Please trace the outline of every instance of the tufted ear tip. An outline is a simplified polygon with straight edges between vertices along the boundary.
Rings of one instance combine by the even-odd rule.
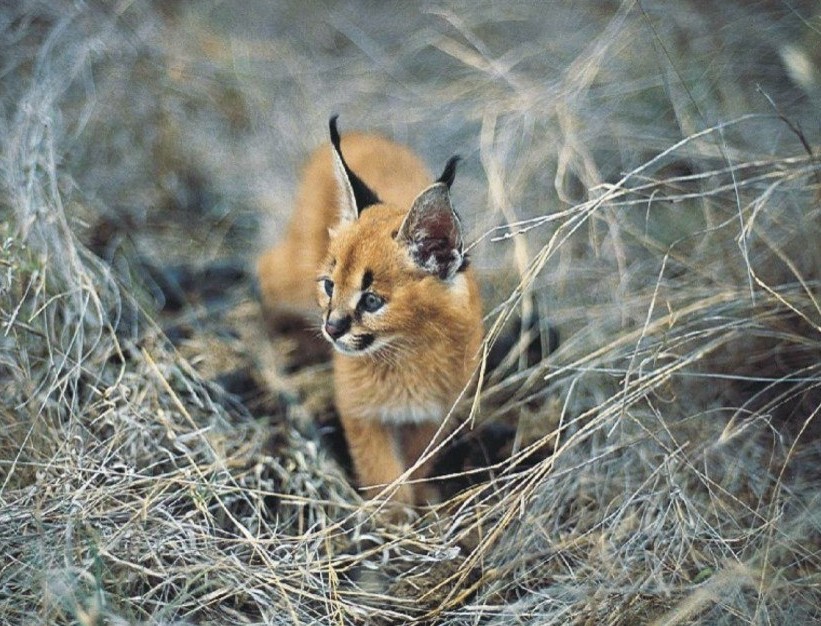
[[[331,142],[334,148],[340,153],[340,136],[338,131],[337,122],[339,114],[333,114],[329,120],[329,130],[330,134]]]
[[[443,172],[437,180],[436,182],[445,184],[450,189],[455,177],[457,164],[463,159],[458,155],[453,155],[447,162]]]

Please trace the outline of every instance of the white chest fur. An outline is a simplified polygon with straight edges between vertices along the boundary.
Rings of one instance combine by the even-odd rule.
[[[435,402],[422,403],[402,402],[386,403],[363,412],[362,416],[368,419],[375,419],[387,424],[418,424],[428,422],[440,422],[445,416],[450,408]]]

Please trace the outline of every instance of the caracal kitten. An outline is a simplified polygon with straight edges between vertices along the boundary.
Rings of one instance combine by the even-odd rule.
[[[350,133],[341,142],[334,116],[330,121],[331,143],[318,149],[307,163],[298,193],[296,210],[283,243],[261,257],[258,268],[264,306],[273,311],[305,311],[316,296],[322,311],[322,334],[334,348],[334,397],[360,485],[371,498],[414,466],[429,446],[453,405],[476,371],[483,334],[481,302],[478,285],[465,253],[460,219],[451,205],[450,192],[458,158],[451,158],[435,182],[424,165],[408,148],[373,134]],[[428,477],[432,464],[429,458],[411,473],[412,484],[403,482],[386,492],[395,502],[416,504],[435,499],[434,490],[418,480]]]

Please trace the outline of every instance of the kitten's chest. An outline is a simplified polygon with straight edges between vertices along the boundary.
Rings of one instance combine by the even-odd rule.
[[[463,369],[441,364],[418,363],[405,363],[403,367],[368,367],[359,363],[353,368],[337,367],[336,393],[338,408],[347,414],[394,424],[415,424],[441,421],[447,414],[465,383]]]
[[[450,407],[443,403],[419,401],[415,399],[390,398],[380,403],[370,403],[363,407],[362,416],[367,419],[372,419],[389,424],[417,424],[429,422],[440,422],[446,415]]]

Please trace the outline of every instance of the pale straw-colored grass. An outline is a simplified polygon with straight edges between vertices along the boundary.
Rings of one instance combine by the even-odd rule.
[[[818,162],[821,14],[813,3],[568,3],[246,3],[22,2],[0,8],[0,555],[0,624],[313,624],[386,623],[465,624],[806,624],[821,620],[821,528],[819,422],[821,399],[821,166]],[[374,128],[409,143],[437,170],[454,151],[466,157],[454,188],[455,201],[475,242],[470,254],[489,288],[487,332],[492,339],[510,317],[537,312],[539,329],[558,328],[563,343],[550,356],[502,375],[490,372],[480,398],[466,397],[456,412],[471,415],[462,430],[502,421],[519,429],[509,457],[496,460],[491,477],[409,522],[392,524],[361,500],[311,424],[327,409],[328,367],[317,366],[290,376],[276,370],[279,342],[268,343],[255,305],[245,302],[235,347],[285,401],[259,413],[228,397],[198,366],[210,349],[179,351],[162,333],[170,321],[152,267],[201,266],[228,257],[247,260],[283,232],[301,159],[324,138],[327,116],[341,112],[342,128]],[[114,234],[95,247],[100,221],[115,225]],[[210,308],[180,313],[207,326]]]

